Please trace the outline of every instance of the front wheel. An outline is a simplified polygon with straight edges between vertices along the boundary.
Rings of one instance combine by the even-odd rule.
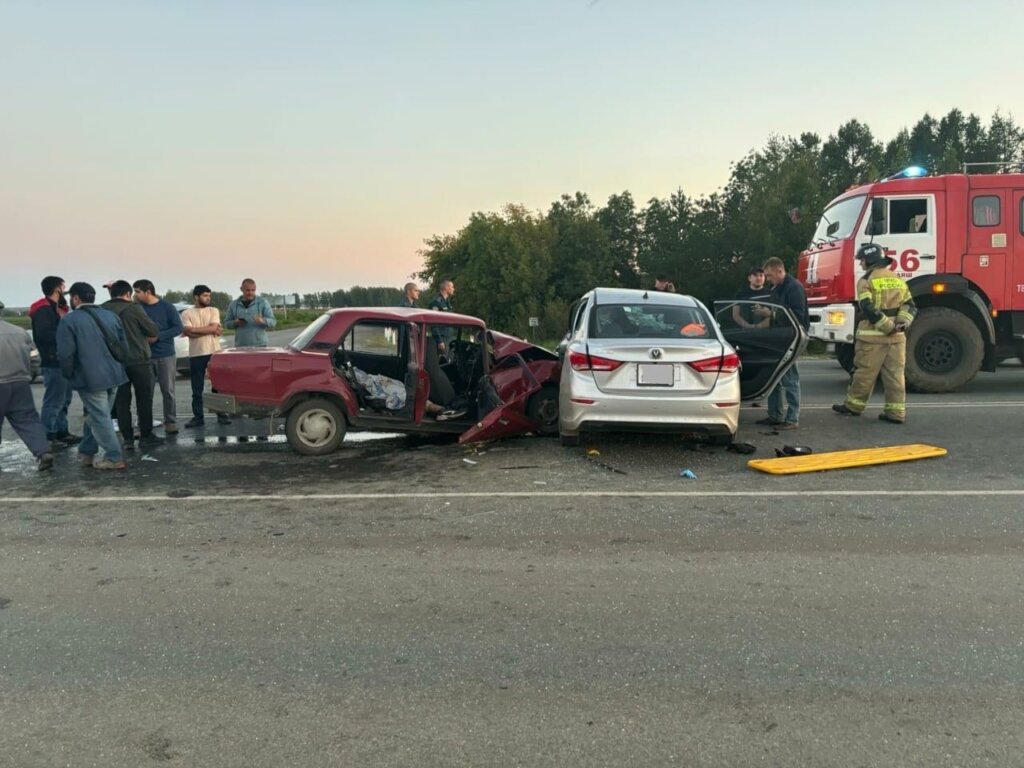
[[[956,391],[969,382],[980,369],[984,354],[984,345],[981,334],[974,322],[962,313],[946,307],[929,307],[921,310],[910,328],[907,341],[906,380],[908,387],[917,392],[928,393],[940,393]]]
[[[539,423],[538,435],[551,436],[559,432],[559,391],[557,386],[548,384],[532,395],[528,403],[526,413],[527,417]]]
[[[346,430],[345,418],[338,406],[325,398],[312,398],[301,402],[290,410],[286,423],[286,435],[290,445],[300,454],[314,456],[328,454],[337,449],[344,437]]]

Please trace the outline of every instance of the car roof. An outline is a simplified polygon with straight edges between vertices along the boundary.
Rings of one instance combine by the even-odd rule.
[[[369,319],[390,320],[434,324],[461,324],[484,325],[483,321],[476,317],[449,312],[418,308],[396,307],[347,307],[328,310],[328,314],[334,316],[353,317]]]
[[[700,305],[695,298],[689,295],[638,289],[610,288],[596,288],[592,291],[595,305],[638,303],[649,302],[656,305],[666,305],[688,307],[696,307]]]

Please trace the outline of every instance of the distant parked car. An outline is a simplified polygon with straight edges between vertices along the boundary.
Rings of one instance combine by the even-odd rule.
[[[340,445],[348,429],[396,432],[458,434],[460,442],[480,441],[528,432],[553,433],[557,430],[558,379],[559,363],[556,354],[519,339],[487,329],[482,320],[471,316],[411,308],[347,308],[328,311],[309,325],[285,348],[230,348],[212,358],[209,371],[214,392],[204,395],[204,406],[215,412],[284,418],[288,441],[297,452],[308,455],[328,454]]]
[[[577,445],[584,431],[622,431],[698,433],[712,443],[729,444],[738,430],[740,399],[755,399],[770,390],[793,363],[808,337],[789,311],[782,306],[733,301],[716,303],[717,321],[700,301],[688,295],[597,287],[573,305],[568,333],[559,348],[563,357],[559,405],[561,442],[568,446]],[[733,320],[733,307],[747,305],[768,319],[764,328],[742,328]]]
[[[26,331],[32,345],[30,354],[31,376],[31,382],[35,382],[41,374],[41,360],[40,355],[32,339],[32,334],[30,331]]]

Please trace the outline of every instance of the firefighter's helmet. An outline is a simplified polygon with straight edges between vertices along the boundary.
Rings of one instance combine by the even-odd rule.
[[[856,254],[856,259],[862,262],[865,268],[868,269],[883,265],[887,266],[892,263],[892,259],[886,256],[881,246],[874,243],[867,243],[860,246]]]

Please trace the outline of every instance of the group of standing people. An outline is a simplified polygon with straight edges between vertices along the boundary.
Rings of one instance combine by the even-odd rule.
[[[891,271],[892,260],[877,243],[866,243],[857,250],[856,258],[863,273],[857,284],[857,306],[861,319],[856,329],[854,371],[845,401],[831,407],[836,413],[849,416],[861,416],[879,377],[885,390],[885,403],[879,420],[902,425],[906,418],[905,364],[906,356],[906,333],[915,317],[917,310],[906,282]],[[786,307],[806,331],[811,326],[804,286],[788,273],[782,259],[772,257],[762,267],[754,266],[747,273],[748,284],[735,297],[748,302],[760,301]],[[793,430],[799,427],[801,391],[799,370],[794,363],[784,374],[768,396],[767,415],[756,423],[780,430]],[[734,306],[732,316],[737,326],[750,329],[770,327],[773,311],[770,307],[747,303]],[[675,286],[662,274],[655,280],[655,291],[675,291]]]
[[[202,398],[207,368],[212,355],[220,350],[224,326],[235,330],[235,346],[267,346],[267,331],[277,324],[268,299],[256,295],[256,283],[248,277],[241,284],[241,295],[230,303],[223,326],[209,286],[195,285],[192,306],[182,312],[158,295],[151,280],[117,280],[106,283],[110,299],[97,305],[95,288],[87,282],[75,282],[68,289],[62,277],[48,276],[41,281],[43,296],[30,307],[31,341],[25,331],[7,322],[0,323],[0,425],[5,417],[37,458],[40,471],[53,467],[53,452],[77,445],[81,465],[100,469],[125,469],[125,450],[158,445],[165,439],[154,432],[153,406],[156,386],[161,388],[164,433],[170,435],[178,431],[174,385],[177,372],[176,338],[183,335],[189,339],[189,366],[192,389],[192,419],[185,424],[186,429],[204,425]],[[41,413],[37,412],[29,386],[31,379],[30,352],[33,341],[39,353],[44,392]],[[70,432],[67,413],[75,391],[83,403],[84,425],[81,437]],[[132,421],[133,398],[138,416],[138,434]],[[218,413],[218,421],[230,423],[228,416]]]

